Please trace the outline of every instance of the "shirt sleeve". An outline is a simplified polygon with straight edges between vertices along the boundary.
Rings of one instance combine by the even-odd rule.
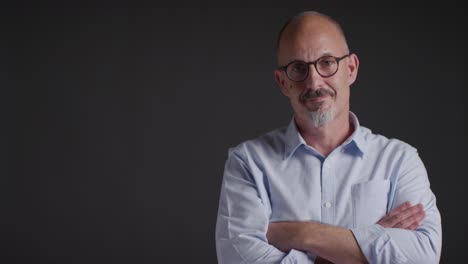
[[[306,263],[314,263],[314,257],[297,250],[292,250],[287,254],[268,244],[266,234],[269,223],[269,207],[265,205],[264,200],[269,199],[265,191],[259,191],[264,190],[265,186],[258,186],[261,184],[258,179],[262,177],[260,170],[255,170],[255,174],[252,173],[252,169],[240,155],[232,150],[230,150],[225,167],[220,196],[219,206],[216,227],[216,247],[218,262],[221,264],[233,263],[237,264],[246,263],[295,263],[299,264]]]
[[[391,205],[390,210],[392,210],[408,200],[412,205],[419,203],[423,204],[426,216],[420,226],[415,230],[407,230],[395,228],[384,228],[377,224],[367,227],[359,227],[351,230],[369,263],[439,263],[441,248],[441,239],[442,235],[440,214],[437,208],[435,196],[431,190],[426,170],[416,151],[408,152],[402,154],[399,162],[394,172],[394,178],[393,189],[390,194],[389,201]]]

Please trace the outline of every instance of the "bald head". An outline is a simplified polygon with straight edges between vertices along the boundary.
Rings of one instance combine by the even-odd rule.
[[[291,44],[307,37],[307,41],[312,42],[316,39],[318,41],[320,37],[327,35],[335,39],[336,45],[345,53],[349,53],[349,49],[347,43],[343,30],[337,21],[326,15],[315,11],[306,11],[298,14],[287,21],[279,32],[277,46],[278,63],[282,66],[283,49],[290,48]]]

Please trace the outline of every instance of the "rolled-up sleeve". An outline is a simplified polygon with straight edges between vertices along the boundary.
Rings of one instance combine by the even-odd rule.
[[[266,234],[269,223],[269,206],[265,205],[265,201],[268,197],[259,179],[262,178],[261,171],[254,171],[251,167],[247,165],[246,158],[242,156],[240,152],[230,149],[227,161],[226,161],[220,196],[219,206],[216,227],[216,250],[219,264],[231,263],[235,264],[246,263],[313,263],[313,257],[308,255],[302,251],[292,250],[287,254],[268,244]]]
[[[362,251],[370,263],[439,263],[442,239],[441,218],[436,205],[436,200],[435,196],[431,190],[426,170],[416,151],[405,152],[401,156],[400,163],[396,168],[394,172],[393,183],[393,189],[390,199],[391,210],[408,201],[414,204],[420,203],[423,204],[426,216],[419,227],[415,230],[407,230],[395,228],[384,228],[377,224],[371,226],[354,228],[352,231]]]

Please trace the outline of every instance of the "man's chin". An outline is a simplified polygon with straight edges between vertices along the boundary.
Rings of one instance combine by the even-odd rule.
[[[333,120],[334,118],[334,111],[331,109],[326,111],[322,111],[320,108],[318,111],[310,111],[308,112],[308,116],[314,126],[314,127],[318,128],[323,126],[327,124]]]

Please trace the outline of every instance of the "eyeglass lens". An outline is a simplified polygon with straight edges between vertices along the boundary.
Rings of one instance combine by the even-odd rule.
[[[319,74],[323,77],[328,77],[336,73],[338,67],[338,63],[335,57],[329,56],[325,56],[317,60],[314,65]],[[289,77],[293,80],[298,81],[302,81],[306,79],[309,73],[310,68],[308,63],[300,61],[296,61],[288,65],[286,72]]]

